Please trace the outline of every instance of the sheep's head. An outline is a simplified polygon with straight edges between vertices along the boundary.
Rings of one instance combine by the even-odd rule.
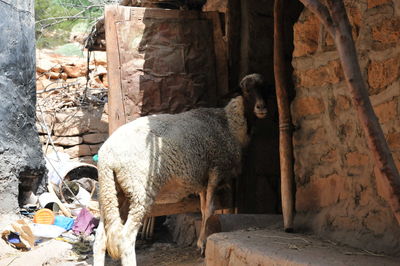
[[[266,99],[267,93],[267,89],[265,85],[263,77],[259,74],[250,74],[245,76],[240,83],[241,88],[243,93],[246,111],[248,115],[254,114],[256,118],[261,119],[266,118],[268,112],[267,111]]]

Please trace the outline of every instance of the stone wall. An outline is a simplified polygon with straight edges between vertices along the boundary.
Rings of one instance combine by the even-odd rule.
[[[54,151],[67,153],[72,159],[94,164],[92,158],[97,152],[101,145],[108,138],[108,127],[107,98],[108,86],[106,69],[107,65],[105,52],[92,52],[87,66],[87,56],[63,56],[50,51],[37,51],[37,80],[36,78],[38,96],[37,113],[37,125],[44,154],[54,153]],[[49,139],[49,132],[51,138],[52,144]],[[87,73],[89,78],[87,82]]]
[[[38,135],[34,125],[35,121],[35,46],[33,6],[33,0],[21,1],[2,0],[0,4],[0,50],[0,135],[0,214],[5,213],[9,215],[18,211],[18,196],[23,199],[23,192],[35,191],[45,171],[44,162],[39,143]]]
[[[304,10],[294,28],[294,43],[293,60],[296,95],[291,107],[295,126],[294,139],[295,171],[297,189],[296,196],[297,223],[336,240],[373,250],[400,254],[400,229],[387,203],[381,195],[381,184],[376,183],[373,160],[351,99],[333,41],[316,17],[309,10]],[[362,72],[367,82],[371,101],[378,117],[398,168],[400,167],[400,2],[393,0],[362,0],[358,1],[345,1],[347,12],[350,17]]]

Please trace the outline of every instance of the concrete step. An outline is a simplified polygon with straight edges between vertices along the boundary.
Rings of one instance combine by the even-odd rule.
[[[206,254],[205,261],[207,266],[228,266],[255,265],[259,266],[284,265],[313,265],[334,266],[338,265],[361,266],[400,266],[400,258],[384,256],[364,250],[355,249],[319,239],[315,237],[299,234],[292,234],[286,233],[278,229],[249,229],[232,232],[217,233],[210,236],[207,241]]]

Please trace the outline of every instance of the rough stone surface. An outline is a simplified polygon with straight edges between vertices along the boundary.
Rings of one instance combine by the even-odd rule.
[[[92,133],[94,134],[89,134],[83,135],[83,142],[89,144],[95,144],[102,143],[107,139],[108,135],[107,133]]]
[[[394,58],[390,58],[386,60],[380,61],[372,61],[368,67],[368,82],[370,86],[370,94],[376,94],[380,92],[397,79],[398,79],[400,72],[400,57],[396,57]]]
[[[67,77],[75,78],[83,76],[86,72],[87,71],[85,65],[63,65],[63,71],[69,76]]]
[[[367,7],[369,8],[373,8],[377,6],[393,2],[390,0],[368,0],[367,3]]]
[[[400,26],[400,18],[396,17],[395,18],[385,19],[381,21],[383,22],[377,24],[376,26],[372,27],[372,36],[373,40],[379,43],[381,48],[389,47],[393,47],[394,46],[400,41],[400,34],[399,30]],[[379,47],[378,44],[377,47]]]
[[[311,27],[316,18],[308,11],[304,10],[295,28],[294,56],[293,61],[296,96],[291,105],[292,116],[295,127],[293,138],[295,163],[294,167],[296,182],[296,223],[298,227],[309,230],[337,241],[364,248],[399,255],[400,251],[400,229],[385,198],[388,184],[379,176],[373,158],[353,104],[350,93],[343,79],[343,74],[333,41],[329,38],[325,28]],[[356,1],[344,0],[352,25],[362,73],[365,77],[373,106],[383,130],[397,167],[400,167],[400,73],[399,69],[400,39],[400,11],[398,1],[384,0],[366,0]],[[319,36],[313,47],[318,47],[316,51],[298,53],[311,43],[301,38],[302,32],[314,30],[308,36]]]
[[[0,34],[1,38],[0,69],[0,156],[0,213],[8,213],[17,211],[18,205],[17,199],[20,192],[32,190],[36,190],[37,186],[45,172],[44,162],[39,143],[38,133],[35,128],[35,45],[33,8],[33,0],[26,1],[0,1]]]
[[[318,19],[314,16],[310,17],[310,19],[302,20],[305,16],[299,18],[299,22],[294,26],[294,41],[296,44],[293,55],[297,57],[303,56],[308,54],[312,54],[316,52],[318,48],[318,44],[319,30],[321,24]],[[304,14],[308,13],[311,11],[305,11]]]
[[[205,263],[208,266],[250,265],[268,266],[273,265],[324,265],[328,266],[339,265],[362,265],[369,266],[382,265],[393,266],[398,265],[398,258],[390,257],[379,257],[373,256],[364,251],[338,245],[333,242],[324,241],[301,234],[290,234],[284,233],[278,230],[268,230],[270,229],[256,230],[255,229],[225,233],[212,234],[207,240]]]
[[[64,149],[64,152],[68,154],[73,158],[79,157],[88,156],[96,154],[99,149],[101,145],[94,145],[80,144],[82,145],[78,145],[74,146],[71,148]]]
[[[303,116],[314,115],[319,114],[325,111],[324,103],[323,102],[320,98],[312,97],[298,97],[293,103],[293,109],[296,110],[296,116],[303,117]]]
[[[168,227],[168,229],[172,236],[172,240],[180,246],[184,247],[185,246],[195,246],[197,242],[198,237],[199,237],[201,221],[201,214],[178,214],[176,215],[172,215],[168,216],[166,223]]]
[[[52,138],[53,142],[55,145],[64,146],[72,146],[81,144],[83,141],[82,137],[78,136],[73,136],[71,137],[54,137]],[[41,136],[42,143],[45,144],[47,141],[47,136],[43,137]]]
[[[108,123],[102,120],[102,110],[93,108],[89,108],[76,111],[70,110],[71,111],[57,113],[55,117],[56,119],[53,130],[55,136],[74,136],[92,132],[97,133],[108,133]]]
[[[298,73],[298,77],[299,81],[298,86],[309,87],[322,86],[328,84],[336,84],[344,79],[343,72],[339,60],[335,60],[333,61],[327,62],[327,64]]]
[[[376,114],[379,119],[380,123],[385,123],[391,120],[400,118],[398,116],[397,106],[399,101],[398,99],[383,103],[374,107],[374,110]]]

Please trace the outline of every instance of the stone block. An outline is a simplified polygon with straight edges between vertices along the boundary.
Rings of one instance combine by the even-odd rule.
[[[104,75],[107,74],[107,70],[106,67],[105,67],[101,65],[100,65],[96,67],[94,71],[94,76]]]
[[[107,133],[95,133],[93,134],[87,134],[83,135],[83,142],[86,143],[91,144],[95,144],[102,143],[107,139],[108,135]]]
[[[338,150],[335,149],[331,150],[327,153],[322,156],[321,159],[322,162],[328,162],[332,163],[338,160],[338,156],[337,151]]]
[[[369,92],[372,95],[376,94],[382,91],[386,87],[392,83],[399,78],[400,74],[400,59],[398,56],[396,57],[381,61],[373,61],[369,64],[368,69],[368,82],[370,87]]]
[[[64,152],[68,154],[73,158],[81,157],[86,156],[91,156],[95,155],[98,151],[101,145],[94,145],[80,144],[82,145],[77,145],[70,148],[64,149]]]
[[[42,147],[43,153],[46,154],[50,154],[56,152],[54,151],[60,152],[64,152],[64,148],[60,146],[54,146],[53,148],[53,146],[49,144],[47,147],[44,144]]]
[[[294,40],[295,46],[293,54],[294,57],[298,57],[306,55],[312,55],[317,51],[318,47],[318,42],[319,32],[321,24],[316,16],[310,15],[302,22],[297,22],[294,26]]]
[[[47,78],[52,79],[59,79],[60,77],[60,73],[49,71],[51,72],[45,72],[44,74]]]
[[[50,60],[46,59],[42,60],[37,60],[36,65],[36,72],[39,73],[43,73],[52,71],[55,72],[59,73],[61,72],[61,68],[59,64]]]
[[[308,88],[310,87],[321,86],[329,84],[336,84],[343,80],[344,80],[344,76],[341,65],[339,60],[333,60],[322,66],[304,71],[296,72],[298,79],[298,84],[296,85],[303,87]]]
[[[387,138],[387,142],[391,150],[395,150],[400,151],[400,132],[394,132],[396,133],[392,133],[388,134]]]
[[[68,74],[64,72],[63,72],[61,73],[60,74],[60,78],[66,81],[68,78]]]
[[[304,186],[297,187],[296,192],[296,211],[314,211],[318,209],[332,205],[344,199],[349,197],[349,191],[346,185],[346,179],[336,174],[334,174],[324,178],[317,178]]]
[[[294,117],[302,117],[311,115],[315,115],[323,113],[325,111],[325,107],[323,102],[321,98],[320,98],[308,96],[306,97],[299,97],[295,99],[292,105],[292,112]]]
[[[374,8],[374,7],[389,3],[393,2],[390,0],[368,0],[367,3],[368,10],[370,8]]]
[[[56,113],[56,121],[53,129],[56,136],[69,136],[80,135],[91,132],[100,133],[108,133],[108,123],[104,121],[103,115],[100,110],[90,109],[76,112]]]
[[[372,266],[381,265],[394,266],[399,264],[397,257],[383,256],[352,256],[349,254],[367,254],[366,249],[367,244],[364,237],[364,241],[360,241],[357,231],[350,231],[346,232],[347,239],[360,242],[357,246],[362,246],[364,250],[352,248],[322,239],[298,233],[290,234],[282,232],[282,229],[276,229],[269,225],[266,225],[267,229],[261,229],[242,230],[226,233],[219,233],[208,236],[205,257],[205,265],[210,266],[242,266],[246,265],[269,266],[287,266],[322,265],[326,266],[341,265],[353,265]],[[383,238],[376,238],[378,243]],[[308,220],[314,217],[308,216]],[[316,223],[315,219],[310,222]],[[354,221],[353,224],[358,225]],[[332,234],[336,232],[328,232]]]
[[[78,136],[60,137],[54,136],[53,139],[53,143],[60,146],[72,146],[81,144],[83,140],[82,137]]]
[[[392,100],[392,101],[387,102],[374,106],[374,111],[378,118],[380,123],[385,123],[391,120],[398,118],[397,109],[397,104],[398,104],[396,100]]]
[[[107,66],[107,59],[106,52],[98,51],[94,51],[92,55],[93,60],[92,63],[93,64],[97,66],[101,65],[103,66]]]
[[[370,211],[367,215],[363,221],[363,224],[370,230],[375,234],[383,234],[385,231],[386,227],[381,225],[384,225],[387,220],[387,217],[384,217],[383,213],[379,211]]]
[[[73,78],[82,77],[80,76],[85,76],[87,72],[86,66],[84,65],[79,65],[67,64],[62,66],[63,68],[63,70],[69,77]]]
[[[335,103],[334,112],[336,113],[340,113],[340,112],[348,110],[351,106],[351,100],[346,96],[342,95],[338,95],[335,99]]]
[[[382,44],[386,44],[390,46],[394,46],[398,44],[400,41],[400,18],[396,17],[392,18],[386,19],[380,23],[375,26],[372,27],[372,39],[377,42]],[[382,49],[388,46],[381,46],[381,50]]]
[[[362,153],[356,152],[350,152],[345,155],[346,160],[346,164],[349,166],[354,166],[356,167],[361,166],[365,166],[369,164],[369,159],[368,155]]]
[[[304,145],[317,144],[322,143],[326,143],[326,136],[327,136],[325,128],[319,127],[321,128],[305,130],[305,129],[299,131],[295,131],[293,136],[293,143],[295,146]]]

